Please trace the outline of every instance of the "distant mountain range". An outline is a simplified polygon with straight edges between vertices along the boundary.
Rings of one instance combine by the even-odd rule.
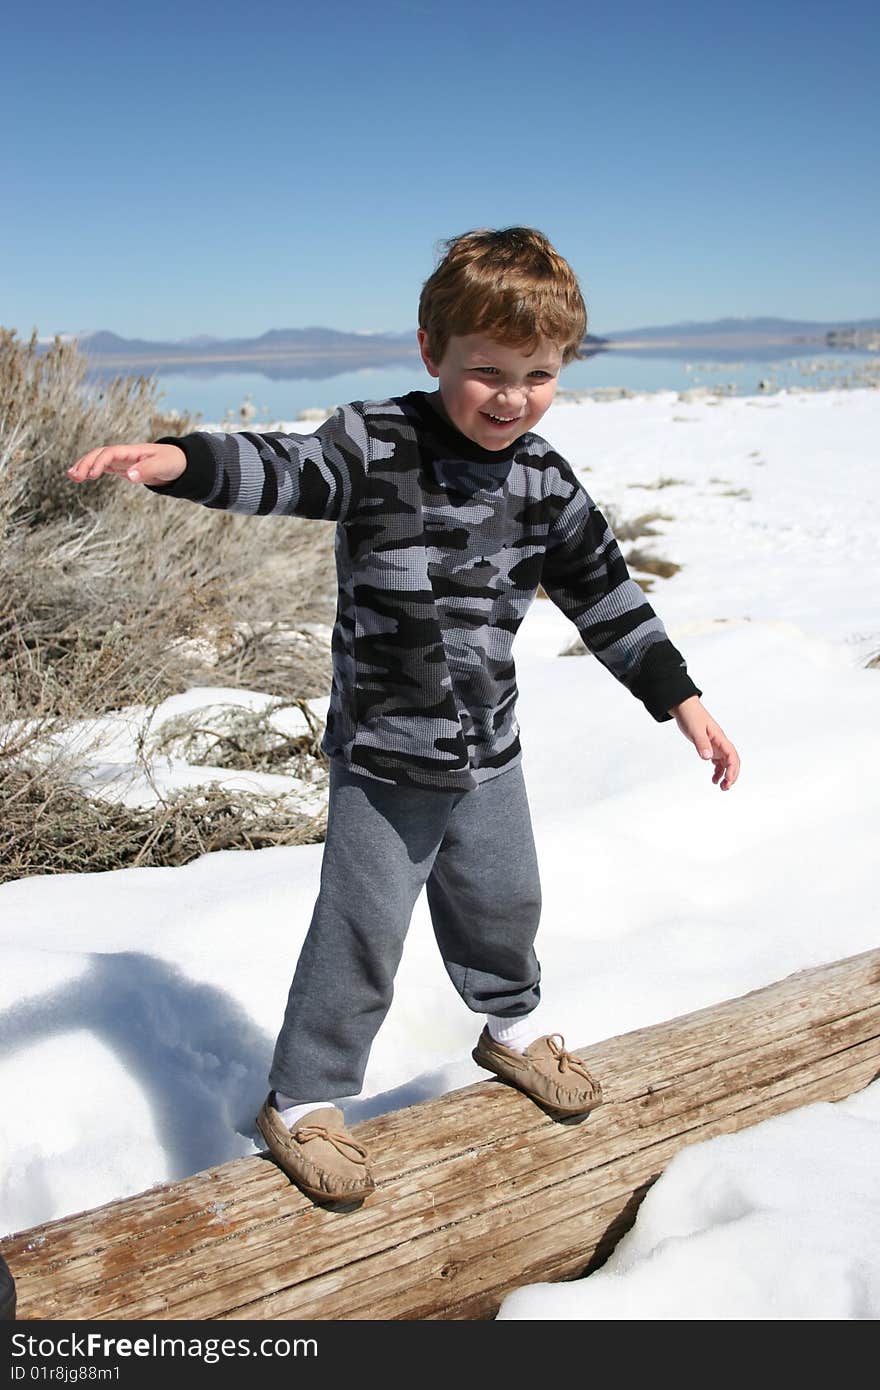
[[[280,355],[345,355],[355,353],[392,351],[399,354],[405,342],[415,350],[415,333],[387,334],[353,333],[315,326],[305,328],[273,329],[255,338],[225,338],[203,335],[177,341],[124,338],[108,330],[91,331],[59,336],[76,339],[84,353],[92,356],[125,358],[127,363],[141,357],[174,360],[181,358],[276,357]]]
[[[655,343],[664,340],[680,343],[739,343],[757,346],[761,343],[785,344],[826,343],[829,335],[847,332],[876,332],[880,327],[880,319],[853,320],[829,322],[799,321],[770,317],[727,317],[710,322],[686,322],[610,332],[605,337],[609,345],[624,343],[631,349],[636,342]]]
[[[254,338],[220,338],[202,334],[180,341],[129,340],[107,330],[58,334],[63,340],[76,340],[82,352],[92,361],[93,369],[102,375],[121,368],[136,369],[145,374],[173,370],[190,373],[255,369],[269,377],[325,377],[335,371],[392,365],[412,360],[418,355],[414,329],[398,333],[347,332],[316,326],[272,330]],[[615,350],[652,356],[685,356],[710,352],[717,358],[776,356],[783,347],[787,354],[814,353],[828,347],[872,345],[880,329],[880,319],[826,323],[766,317],[727,318],[704,323],[692,321],[611,332],[600,337],[589,333],[581,346],[584,357]],[[44,351],[53,340],[40,339]]]

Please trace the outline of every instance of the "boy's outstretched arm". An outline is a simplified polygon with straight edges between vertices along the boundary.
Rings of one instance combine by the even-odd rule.
[[[198,430],[180,437],[166,436],[150,443],[119,443],[92,450],[67,469],[70,479],[81,484],[112,472],[162,495],[187,499],[210,508],[250,515],[295,515],[337,521],[346,519],[364,491],[369,462],[369,441],[365,421],[356,403],[337,407],[325,422],[309,434],[270,432]]]
[[[698,696],[691,696],[667,711],[675,720],[682,733],[693,743],[701,757],[714,760],[713,784],[720,784],[722,790],[729,790],[737,780],[740,768],[740,759],[734,746],[702,704]]]

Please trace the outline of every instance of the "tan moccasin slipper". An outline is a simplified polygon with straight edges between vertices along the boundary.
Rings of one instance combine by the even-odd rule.
[[[336,1107],[320,1107],[306,1114],[289,1130],[269,1096],[255,1120],[269,1150],[280,1166],[306,1194],[320,1201],[356,1202],[363,1199],[376,1189],[369,1167],[367,1153],[346,1131],[342,1112]]]
[[[601,1084],[592,1076],[582,1058],[565,1050],[562,1034],[545,1035],[533,1042],[522,1053],[507,1047],[492,1038],[485,1025],[472,1055],[479,1065],[512,1084],[549,1109],[568,1115],[587,1113],[602,1102]]]

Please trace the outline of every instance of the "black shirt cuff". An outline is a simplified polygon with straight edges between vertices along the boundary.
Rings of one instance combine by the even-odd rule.
[[[688,675],[685,660],[668,639],[653,645],[645,655],[638,678],[632,689],[655,720],[661,723],[672,718],[668,710],[691,696],[701,697],[702,692]]]
[[[180,476],[170,483],[159,485],[145,484],[154,493],[201,502],[208,498],[214,489],[217,473],[217,466],[209,445],[199,432],[180,437],[163,437],[151,442],[173,444],[180,448],[186,455],[186,468]]]

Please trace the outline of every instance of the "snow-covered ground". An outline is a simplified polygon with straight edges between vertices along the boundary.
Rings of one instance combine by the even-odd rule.
[[[516,643],[524,762],[542,870],[544,913],[539,941],[546,1018],[572,1048],[733,997],[791,973],[875,947],[880,671],[865,664],[880,648],[880,518],[875,441],[880,437],[880,390],[682,400],[674,391],[612,402],[558,402],[540,429],[577,467],[590,494],[624,520],[661,510],[657,538],[636,544],[683,566],[670,580],[656,579],[650,597],[703,693],[703,702],[737,746],[743,765],[738,785],[724,793],[674,723],[657,724],[595,660],[559,658],[577,634],[550,602],[535,602]],[[0,1155],[0,1231],[8,1233],[254,1152],[253,1125],[290,979],[318,886],[321,846],[217,853],[180,868],[35,878],[0,886]],[[505,1299],[500,1318],[876,1318],[880,1311],[880,1082],[844,1102],[813,1106],[680,1152],[644,1199],[635,1226],[602,1269],[576,1284],[530,1286]],[[457,999],[437,955],[423,898],[417,906],[389,1016],[374,1046],[362,1096],[346,1107],[351,1123],[483,1077],[469,1056],[480,1024]],[[110,741],[95,769],[95,788],[127,777],[136,720],[131,713],[107,724]],[[222,697],[258,703],[260,694],[210,690],[179,696],[153,719]],[[165,762],[156,774],[168,786],[204,778],[204,772]],[[127,799],[142,802],[145,788],[134,776]]]

